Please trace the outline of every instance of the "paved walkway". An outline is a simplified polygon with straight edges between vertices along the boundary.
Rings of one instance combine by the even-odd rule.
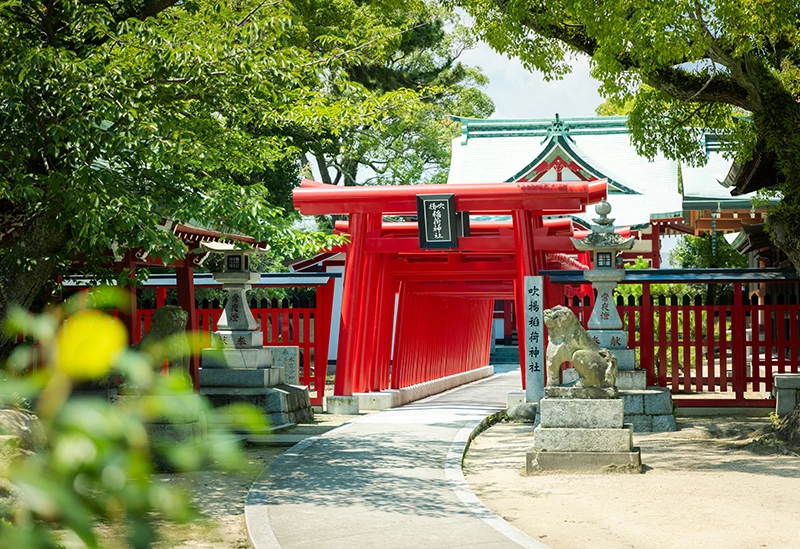
[[[256,483],[248,497],[247,518],[249,530],[256,549],[373,549],[419,549],[470,548],[501,549],[543,546],[512,528],[481,505],[466,486],[460,473],[460,452],[458,442],[486,416],[505,407],[507,393],[519,387],[519,375],[518,371],[500,375],[399,408],[363,416],[319,438],[298,445],[275,461],[269,473]]]

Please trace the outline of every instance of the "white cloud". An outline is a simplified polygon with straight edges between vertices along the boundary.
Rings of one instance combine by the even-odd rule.
[[[479,43],[475,49],[465,51],[459,59],[467,65],[481,67],[491,82],[484,90],[495,102],[495,112],[491,118],[552,118],[557,112],[563,117],[594,116],[596,107],[605,100],[598,94],[599,83],[590,76],[588,58],[581,56],[573,61],[573,71],[561,80],[546,82],[541,74],[528,72],[518,60],[507,58],[495,52],[486,43]]]

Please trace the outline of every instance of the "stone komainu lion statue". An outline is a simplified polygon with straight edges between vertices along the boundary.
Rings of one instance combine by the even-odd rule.
[[[570,362],[582,379],[579,384],[584,387],[616,387],[617,367],[616,357],[608,350],[600,347],[586,332],[573,312],[566,307],[557,306],[544,311],[544,324],[548,328],[547,371],[547,386],[559,385],[561,367],[566,362]]]
[[[186,336],[186,326],[188,319],[188,313],[178,306],[166,305],[156,310],[152,316],[150,328],[140,341],[132,347],[136,350],[151,354],[157,365],[164,359],[169,361],[170,374],[177,370],[189,373],[189,345]]]

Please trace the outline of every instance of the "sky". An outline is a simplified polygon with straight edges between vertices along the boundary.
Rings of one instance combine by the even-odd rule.
[[[562,80],[546,82],[540,73],[532,73],[527,71],[517,59],[511,60],[495,52],[486,44],[481,42],[473,49],[463,52],[459,59],[466,65],[481,67],[491,82],[484,90],[495,102],[495,112],[491,118],[552,118],[557,112],[563,117],[595,116],[595,108],[604,101],[598,93],[599,82],[590,77],[588,58],[583,56],[573,60],[573,71]]]

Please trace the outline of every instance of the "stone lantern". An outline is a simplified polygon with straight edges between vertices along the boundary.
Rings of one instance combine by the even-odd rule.
[[[264,338],[250,309],[246,294],[261,278],[260,270],[254,269],[253,255],[266,253],[269,248],[240,249],[229,243],[205,242],[201,244],[204,251],[214,255],[210,269],[215,280],[220,283],[227,294],[226,304],[213,334],[222,344],[222,348],[201,349],[200,391],[215,407],[241,402],[252,404],[266,414],[273,426],[310,421],[313,417],[307,388],[299,384],[299,347],[283,345],[264,346]]]
[[[595,206],[595,211],[601,217],[593,219],[596,224],[593,228],[592,232],[583,239],[571,239],[577,250],[591,252],[594,265],[594,269],[584,272],[585,279],[591,282],[593,287],[597,294],[592,314],[588,322],[588,328],[598,330],[621,330],[623,325],[616,308],[613,297],[613,293],[618,283],[624,279],[625,273],[624,269],[618,269],[616,260],[618,252],[631,249],[636,241],[633,237],[626,238],[614,232],[614,219],[607,217],[612,208],[608,202],[603,200]]]
[[[214,279],[222,285],[227,294],[227,298],[225,308],[218,322],[215,334],[219,336],[224,346],[229,347],[244,348],[261,347],[263,343],[263,333],[257,330],[257,323],[250,309],[246,295],[254,283],[259,282],[261,275],[260,271],[251,271],[251,255],[267,253],[267,248],[247,249],[238,249],[233,244],[217,242],[205,242],[200,245],[205,251],[222,255],[222,269],[212,273]]]

